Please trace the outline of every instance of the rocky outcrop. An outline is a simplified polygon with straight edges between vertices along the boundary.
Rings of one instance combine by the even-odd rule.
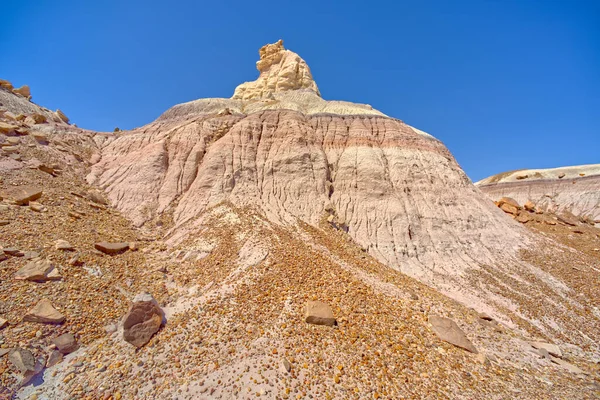
[[[471,274],[486,264],[496,274],[524,271],[516,252],[530,240],[526,231],[516,222],[508,218],[474,186],[442,143],[430,135],[364,105],[324,100],[312,90],[289,90],[273,92],[273,99],[205,99],[174,106],[153,123],[118,136],[103,147],[101,159],[93,166],[87,182],[103,188],[110,203],[140,226],[151,226],[165,214],[174,221],[168,239],[169,244],[177,244],[201,228],[203,213],[222,202],[253,207],[275,223],[292,226],[300,221],[315,225],[328,214],[343,222],[344,231],[371,255],[391,267],[413,276],[455,298],[471,304],[481,304],[482,292],[467,283]],[[263,54],[267,59],[277,52],[270,49]]]
[[[259,78],[255,81],[242,84],[237,87],[232,98],[237,99],[246,100],[266,98],[267,99],[272,98],[273,93],[280,92],[303,89],[309,90],[320,96],[318,88],[305,61],[296,54],[284,48],[282,39],[273,44],[268,44],[259,49],[260,60],[255,64],[260,74]]]
[[[600,222],[600,164],[594,164],[550,169],[524,170],[508,172],[492,176],[477,182],[476,186],[487,195],[494,200],[507,196],[513,198],[522,205],[528,202],[540,210],[559,214],[563,212],[568,212],[578,217]]]
[[[68,120],[62,111],[58,110],[55,112],[47,108],[37,105],[31,101],[31,93],[30,88],[26,85],[15,89],[11,83],[5,80],[0,79],[0,117],[3,113],[10,119],[20,118],[24,119],[29,116],[35,114],[41,115],[45,117],[47,121],[51,121],[58,124],[67,124]]]

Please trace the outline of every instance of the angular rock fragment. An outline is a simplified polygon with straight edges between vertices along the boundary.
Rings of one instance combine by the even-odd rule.
[[[333,326],[337,324],[337,322],[333,315],[331,308],[325,303],[318,301],[308,301],[305,307],[305,322],[312,324],[318,325]]]
[[[55,113],[56,113],[57,117],[62,121],[68,124],[69,122],[69,118],[59,109],[57,109]]]
[[[64,322],[65,316],[55,309],[49,300],[45,299],[41,299],[24,317],[23,320],[25,321],[38,323],[57,324]]]
[[[87,196],[89,200],[97,204],[105,205],[109,205],[107,201],[102,194],[97,191],[90,191]]]
[[[74,249],[74,247],[68,242],[62,239],[58,239],[55,243],[55,249],[60,250],[69,251],[73,251]]]
[[[62,279],[57,269],[50,261],[46,260],[39,260],[33,260],[17,271],[15,275],[15,280],[23,280],[43,282],[49,280],[55,280]]]
[[[114,254],[118,254],[125,251],[129,249],[129,243],[125,242],[112,243],[108,242],[101,242],[95,244],[95,248],[103,253],[112,255]]]
[[[1,317],[0,318],[0,329],[2,329],[6,327],[7,325],[8,327],[8,321],[5,319]]]
[[[514,199],[506,197],[502,197],[496,204],[497,206],[505,212],[511,214],[516,215],[521,207],[520,206]]]
[[[31,94],[30,89],[28,85],[24,85],[19,88],[17,88],[13,89],[13,93],[18,94],[26,98],[30,98],[31,96]]]
[[[544,342],[536,341],[530,342],[530,344],[536,349],[543,349],[547,351],[550,355],[557,357],[562,358],[562,353],[560,349],[557,345]]]
[[[11,199],[18,205],[28,205],[30,201],[33,201],[38,199],[43,195],[43,191],[40,187],[28,185],[26,186],[21,186],[10,188],[3,192],[2,195],[5,198]]]
[[[59,351],[63,354],[68,354],[73,352],[77,350],[79,346],[74,336],[70,333],[65,333],[55,338],[53,341]]]
[[[535,211],[535,205],[532,201],[528,200],[524,205],[524,209],[528,211],[533,212]]]
[[[62,362],[63,358],[64,358],[63,354],[59,351],[54,349],[47,360],[46,367],[49,368],[61,362]]]
[[[582,370],[578,367],[568,362],[556,357],[550,356],[551,361],[556,364],[560,366],[570,372],[576,374],[586,374],[586,372]]]
[[[13,89],[13,85],[9,81],[2,79],[0,79],[0,87],[4,89],[6,89],[12,91]]]
[[[31,201],[30,203],[29,201],[29,207],[32,211],[39,212],[45,211],[46,209],[43,205],[37,202],[35,202]]]
[[[8,359],[19,371],[22,374],[35,370],[35,358],[33,354],[28,350],[20,348],[17,348],[9,353]]]
[[[529,213],[527,213],[523,212],[519,213],[515,220],[521,223],[526,223],[530,221],[531,221],[531,217],[527,214]]]
[[[15,130],[19,127],[8,123],[2,122],[0,122],[0,133],[7,134],[15,131]]]
[[[431,315],[428,319],[434,332],[443,340],[453,345],[464,349],[473,353],[478,353],[477,350],[457,324],[451,319],[435,315]]]
[[[16,257],[23,257],[24,255],[24,253],[18,249],[17,248],[10,247],[8,248],[1,249],[4,253],[5,254]]]
[[[154,298],[147,293],[136,296],[133,304],[129,312],[124,318],[123,327],[124,328],[123,335],[124,340],[139,348],[148,343],[152,336],[159,330],[163,323],[164,313]]]

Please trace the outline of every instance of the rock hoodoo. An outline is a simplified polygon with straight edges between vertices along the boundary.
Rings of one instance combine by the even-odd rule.
[[[255,64],[260,74],[259,78],[255,81],[242,84],[237,87],[232,98],[237,99],[246,100],[266,98],[267,99],[272,98],[273,93],[294,90],[305,89],[310,90],[320,96],[319,90],[305,61],[295,53],[285,49],[283,45],[283,41],[281,40],[273,44],[268,44],[259,49],[260,60]]]

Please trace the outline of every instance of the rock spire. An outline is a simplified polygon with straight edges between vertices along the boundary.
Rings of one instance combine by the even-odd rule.
[[[250,82],[245,82],[237,87],[232,98],[237,99],[245,100],[265,98],[272,98],[274,92],[279,92],[303,89],[311,90],[318,95],[320,95],[317,85],[313,78],[307,63],[297,54],[284,48],[282,39],[277,42],[262,47],[259,51],[260,59],[256,64],[258,70],[260,74],[257,80]]]

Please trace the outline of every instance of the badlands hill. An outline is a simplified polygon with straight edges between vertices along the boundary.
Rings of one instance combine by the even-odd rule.
[[[481,190],[493,199],[497,200],[502,197],[511,197],[523,204],[528,201],[533,202],[538,208],[557,213],[567,212],[574,215],[600,224],[600,164],[544,169],[520,170],[503,173],[486,178],[476,183]]]
[[[260,48],[257,81],[240,84],[231,98],[203,99],[174,106],[148,125],[127,132],[99,133],[68,125],[68,120],[35,104],[5,84],[0,91],[0,172],[0,245],[4,254],[0,263],[0,396],[27,398],[392,398],[593,398],[599,394],[600,258],[591,245],[600,239],[597,228],[586,227],[586,247],[567,239],[571,228],[548,235],[510,217],[472,184],[443,144],[430,135],[365,105],[323,99],[306,62],[279,42]]]

